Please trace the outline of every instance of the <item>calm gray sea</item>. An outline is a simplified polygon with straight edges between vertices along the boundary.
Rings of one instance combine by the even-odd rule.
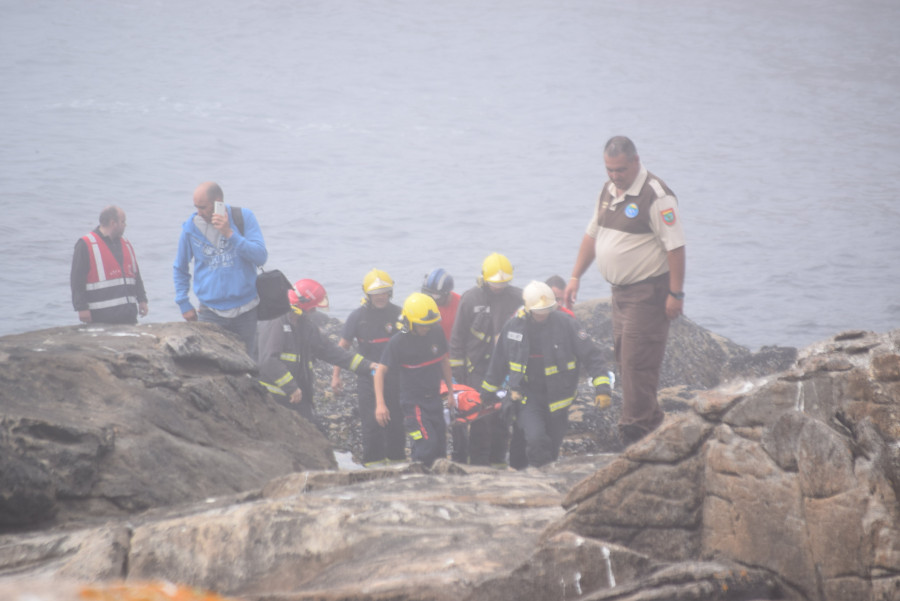
[[[612,134],[632,136],[645,164],[679,194],[688,241],[687,315],[695,322],[750,348],[771,344],[804,346],[846,329],[886,330],[900,327],[900,35],[900,4],[893,0],[714,0],[647,1],[486,0],[266,0],[0,0],[0,335],[77,322],[67,287],[72,248],[109,202],[124,207],[150,296],[150,321],[177,320],[171,272],[180,225],[190,214],[193,187],[206,179],[220,182],[230,203],[253,208],[263,225],[273,268],[322,281],[330,293],[333,315],[343,319],[359,302],[362,275],[376,265],[394,276],[398,301],[419,287],[423,274],[439,265],[451,270],[460,291],[473,285],[484,256],[498,250],[514,261],[517,284],[568,272],[603,180],[602,146]],[[582,288],[581,299],[608,296],[610,290],[593,269]]]

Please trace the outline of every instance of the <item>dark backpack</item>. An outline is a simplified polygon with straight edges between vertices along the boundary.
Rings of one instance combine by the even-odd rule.
[[[270,320],[282,316],[291,310],[290,302],[288,296],[288,291],[292,289],[292,285],[285,275],[278,269],[266,271],[260,267],[256,282],[256,287],[260,302],[257,308],[258,320]],[[241,208],[232,206],[232,220],[240,233],[244,235],[244,222]]]

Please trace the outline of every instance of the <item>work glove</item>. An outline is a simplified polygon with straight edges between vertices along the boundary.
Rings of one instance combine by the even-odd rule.
[[[518,408],[521,404],[524,396],[518,391],[510,391],[502,400],[500,413],[503,420],[508,423],[512,421],[516,414]]]
[[[610,371],[607,376],[603,377],[603,376],[595,378],[593,382],[595,386],[595,396],[594,405],[599,409],[603,410],[609,407],[611,403],[611,386],[614,375]]]
[[[601,410],[608,408],[611,404],[611,392],[609,384],[603,384],[595,387],[595,396],[594,405]]]

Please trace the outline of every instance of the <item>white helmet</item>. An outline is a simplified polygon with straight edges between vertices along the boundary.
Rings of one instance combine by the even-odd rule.
[[[532,281],[523,289],[523,299],[525,310],[530,312],[535,311],[551,310],[556,308],[557,304],[554,292],[546,283],[538,281]]]

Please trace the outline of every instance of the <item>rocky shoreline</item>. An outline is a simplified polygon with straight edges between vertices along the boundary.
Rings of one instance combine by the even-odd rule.
[[[332,449],[357,452],[351,375],[344,395],[327,395],[330,366],[319,366],[318,428],[279,403],[257,385],[255,367],[231,336],[208,324],[59,328],[0,338],[0,598],[21,601],[74,601],[87,582],[97,589],[122,582],[136,594],[155,581],[173,582],[172,590],[203,590],[246,601],[553,601],[557,600],[892,601],[900,596],[900,333],[844,332],[805,349],[765,348],[754,354],[683,319],[674,324],[662,375],[667,416],[661,428],[621,453],[612,427],[617,413],[580,404],[560,462],[521,472],[438,462],[429,470],[416,463],[371,470],[339,470]],[[606,302],[580,304],[577,314],[596,341],[611,355]],[[322,316],[324,331],[336,336],[341,323]]]

